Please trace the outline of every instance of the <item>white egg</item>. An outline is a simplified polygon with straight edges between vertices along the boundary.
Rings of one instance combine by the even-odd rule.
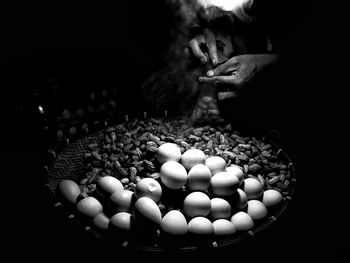
[[[166,233],[174,235],[182,235],[187,233],[187,222],[184,216],[180,211],[176,210],[172,210],[165,214],[161,221],[161,230],[165,232]]]
[[[283,198],[282,194],[278,191],[273,189],[269,189],[269,190],[264,191],[262,200],[263,204],[267,207],[273,206],[279,203],[283,200]]]
[[[244,178],[244,174],[242,168],[240,166],[233,164],[232,164],[228,167],[226,167],[226,171],[231,174],[235,175],[239,180],[241,182],[242,182]]]
[[[243,190],[246,194],[248,198],[248,200],[260,198],[263,193],[263,186],[257,179],[251,178],[245,178],[243,182]]]
[[[214,228],[214,234],[220,236],[233,234],[236,232],[236,229],[232,222],[226,219],[217,219],[212,223]]]
[[[166,186],[171,189],[179,189],[183,187],[186,183],[187,179],[187,172],[185,168],[179,163],[174,161],[168,161],[161,166],[160,171],[160,176],[162,183]]]
[[[135,195],[137,199],[141,197],[148,197],[157,202],[160,200],[162,194],[162,190],[161,186],[155,179],[151,178],[143,178],[136,184],[135,191]]]
[[[247,206],[247,214],[254,220],[259,220],[265,218],[267,214],[267,209],[263,203],[261,201],[257,200],[249,200]]]
[[[138,221],[144,221],[145,218],[148,222],[152,222],[158,225],[161,223],[161,214],[160,210],[158,206],[153,200],[148,197],[140,197],[135,203],[134,208],[134,212],[133,212],[135,219],[136,223]]]
[[[253,228],[254,227],[254,223],[251,217],[246,213],[242,211],[236,213],[231,217],[231,221],[237,231],[247,231]]]
[[[237,190],[239,186],[239,181],[237,177],[227,172],[219,172],[212,177],[211,182],[211,190],[215,195],[220,196],[229,196],[234,194]]]
[[[224,199],[220,198],[212,198],[211,201],[211,208],[210,215],[213,219],[217,219],[224,218],[222,219],[228,218],[231,214],[231,207],[229,203],[229,202]]]
[[[236,192],[232,197],[231,204],[236,208],[240,210],[242,210],[246,207],[248,202],[248,198],[246,194],[243,190],[239,189],[238,188]]]
[[[210,212],[211,208],[211,202],[209,197],[205,194],[201,192],[191,192],[184,200],[184,206],[183,204],[184,213],[189,217],[203,216],[207,216]]]
[[[188,173],[187,185],[190,190],[195,191],[203,191],[207,190],[210,184],[211,178],[211,173],[208,167],[203,164],[196,164],[196,165],[192,167]]]
[[[59,183],[58,188],[63,197],[71,203],[74,204],[76,203],[78,197],[81,193],[81,191],[78,185],[78,184],[71,180],[63,180]]]
[[[199,164],[205,164],[205,161],[206,157],[203,151],[202,151],[198,149],[189,149],[182,154],[181,159],[181,163],[185,168],[188,172],[194,165]]]
[[[212,174],[213,175],[214,175],[220,172],[224,172],[226,167],[226,163],[224,159],[222,157],[218,156],[212,156],[207,159],[206,158],[205,164],[210,170]]]
[[[210,220],[204,217],[199,217],[196,217],[190,220],[188,224],[188,232],[190,233],[204,235],[209,235],[214,233],[214,229],[213,225]]]
[[[92,218],[103,212],[103,208],[101,204],[96,198],[89,196],[81,200],[77,203],[77,210],[81,213]]]
[[[157,149],[156,156],[157,159],[160,164],[163,164],[168,161],[174,161],[179,162],[181,158],[181,151],[179,146],[173,143],[164,143]]]
[[[112,216],[110,220],[110,225],[115,228],[120,230],[127,231],[131,230],[131,229],[133,225],[133,216],[129,213],[125,212],[121,212]]]
[[[122,184],[117,178],[110,176],[104,176],[99,179],[97,183],[97,189],[96,187],[97,193],[100,197],[104,197],[109,196],[115,192],[124,190],[124,188]]]
[[[93,218],[93,224],[97,227],[102,230],[107,230],[108,228],[109,223],[110,219],[103,213],[101,213],[97,215]]]
[[[133,201],[134,196],[134,192],[131,191],[126,189],[127,190],[118,191],[113,193],[110,197],[110,209],[116,213],[119,212],[131,212],[131,209]]]

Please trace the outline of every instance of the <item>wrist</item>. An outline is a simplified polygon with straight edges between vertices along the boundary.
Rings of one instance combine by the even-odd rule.
[[[256,57],[255,58],[256,64],[259,70],[261,70],[267,67],[269,67],[277,63],[280,59],[280,55],[276,54],[258,54],[254,56]]]

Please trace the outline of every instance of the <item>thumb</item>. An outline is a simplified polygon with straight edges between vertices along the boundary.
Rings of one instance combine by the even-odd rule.
[[[237,63],[235,59],[236,58],[231,58],[231,59],[213,69],[208,71],[207,74],[208,77],[210,77],[222,75],[227,73],[227,72],[236,70],[238,68]]]

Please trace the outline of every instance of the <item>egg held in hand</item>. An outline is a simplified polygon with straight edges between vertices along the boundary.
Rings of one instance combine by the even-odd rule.
[[[168,234],[173,235],[183,235],[187,233],[187,223],[186,219],[182,213],[180,211],[176,210],[172,210],[165,214],[161,221],[161,230]]]
[[[227,172],[219,172],[212,177],[211,182],[211,189],[212,193],[218,196],[230,196],[234,194],[237,190],[239,186],[239,181],[237,177]]]
[[[153,201],[158,202],[160,199],[162,195],[162,190],[161,186],[155,179],[151,178],[143,178],[136,184],[135,191],[135,195],[137,199],[141,197],[148,197],[152,199]]]
[[[75,204],[79,195],[81,194],[81,191],[78,185],[74,181],[70,180],[63,180],[59,183],[58,188],[58,189],[60,193],[64,198],[66,200],[70,202],[71,204]]]
[[[181,159],[181,163],[185,168],[188,172],[194,165],[199,164],[205,164],[206,157],[203,151],[202,151],[198,149],[189,149],[182,154]]]
[[[174,190],[182,188],[186,183],[187,179],[187,172],[185,168],[179,163],[174,161],[168,161],[161,166],[160,171],[160,177],[163,184],[167,187]]]
[[[224,159],[222,157],[218,156],[212,156],[207,159],[206,158],[205,164],[210,170],[212,175],[214,176],[216,174],[220,172],[224,172],[226,167],[226,163]]]
[[[211,202],[209,197],[205,194],[201,192],[191,192],[184,200],[183,209],[186,216],[190,217],[190,218],[198,216],[206,216],[210,213],[211,207]]]
[[[211,177],[211,173],[208,167],[203,164],[197,164],[191,168],[188,173],[187,185],[190,190],[195,191],[203,191],[207,190],[210,185]]]
[[[103,208],[101,204],[96,198],[89,196],[81,200],[77,203],[77,211],[89,217],[93,218],[99,214],[103,212]]]
[[[181,154],[180,147],[177,145],[173,143],[165,143],[158,147],[158,148],[156,152],[156,158],[160,164],[163,164],[168,161],[174,161],[179,162],[181,158]]]

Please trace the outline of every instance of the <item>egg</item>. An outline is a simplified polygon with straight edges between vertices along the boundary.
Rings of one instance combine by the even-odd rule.
[[[228,218],[231,214],[231,207],[229,203],[229,202],[224,199],[220,198],[212,198],[211,201],[211,208],[210,215],[213,219]]]
[[[102,197],[108,196],[114,193],[114,192],[124,190],[124,188],[122,184],[117,178],[110,176],[104,176],[99,179],[97,183],[97,189],[96,187],[97,193],[98,195]]]
[[[198,192],[193,192],[186,196],[184,200],[183,209],[186,216],[193,218],[191,217],[202,216],[206,216],[210,213],[211,207],[211,202],[209,197],[205,194],[197,191]]]
[[[161,213],[159,208],[157,205],[151,198],[147,197],[142,197],[136,200],[134,207],[134,213],[135,221],[141,221],[145,220],[154,223],[158,225],[161,223]]]
[[[228,167],[226,167],[226,172],[227,172],[234,175],[238,178],[240,182],[242,182],[244,178],[244,174],[242,169],[241,167],[237,165],[232,164]]]
[[[127,190],[118,191],[114,192],[110,197],[110,209],[116,213],[121,212],[130,212],[131,210],[132,205],[134,196],[134,192],[131,191],[126,189]]]
[[[108,228],[110,219],[103,213],[101,213],[97,215],[93,218],[93,224],[98,228],[102,230],[107,230]]]
[[[206,158],[205,164],[210,170],[212,175],[214,175],[220,172],[224,172],[226,167],[226,163],[224,159],[222,157],[218,156],[212,156],[207,159]]]
[[[163,164],[168,161],[174,161],[179,162],[181,158],[181,151],[179,146],[173,143],[165,143],[158,147],[158,148],[156,152],[156,158],[160,164]]]
[[[234,194],[237,190],[239,186],[239,181],[237,177],[227,172],[219,172],[212,177],[211,182],[211,190],[215,195],[220,196],[229,196]]]
[[[171,189],[179,189],[183,187],[186,183],[187,179],[187,172],[185,168],[179,163],[174,161],[168,161],[161,166],[160,171],[160,176],[162,183],[166,186]]]
[[[206,157],[204,152],[198,149],[189,149],[183,153],[181,157],[181,163],[185,168],[188,172],[194,165],[199,164],[205,164],[205,161]]]
[[[210,184],[211,178],[211,173],[208,167],[203,164],[196,164],[190,169],[188,173],[187,184],[188,188],[193,191],[203,191],[207,190]]]
[[[214,229],[213,225],[210,220],[204,217],[198,216],[200,217],[196,217],[190,220],[188,224],[188,232],[190,233],[204,235],[209,235],[214,233]]]
[[[130,213],[124,212],[119,212],[112,216],[110,220],[110,225],[115,228],[119,230],[127,231],[131,230],[131,229],[133,225],[133,217]]]
[[[247,214],[254,220],[259,220],[265,218],[267,214],[267,209],[263,203],[261,201],[257,200],[249,200],[247,206]]]
[[[176,210],[172,210],[165,214],[161,221],[161,230],[165,232],[166,233],[174,235],[182,235],[187,233],[187,222],[184,216],[180,211]]]
[[[77,198],[81,193],[81,191],[78,185],[78,184],[71,180],[63,180],[59,183],[58,187],[59,191],[66,200],[73,204],[75,204],[77,200]]]
[[[155,179],[151,178],[143,178],[136,184],[135,191],[135,195],[137,199],[141,197],[148,197],[152,199],[153,201],[158,202],[160,199],[162,194],[162,190],[161,186]]]
[[[243,190],[246,194],[248,198],[248,200],[260,198],[263,193],[263,186],[257,179],[251,178],[245,178],[243,182]]]
[[[263,204],[267,207],[273,206],[279,203],[283,200],[283,198],[282,194],[278,191],[273,189],[269,189],[269,190],[264,191],[262,200]]]
[[[214,234],[220,236],[234,234],[236,231],[236,229],[232,222],[226,219],[217,219],[212,223],[214,228]]]
[[[89,196],[81,200],[77,203],[77,210],[81,213],[92,218],[103,212],[103,208],[101,204],[96,198]]]
[[[236,208],[240,210],[242,210],[246,207],[248,202],[248,198],[246,194],[243,190],[239,189],[237,189],[237,190],[234,194],[231,199],[231,204]]]
[[[253,228],[254,227],[254,223],[251,217],[246,213],[242,211],[236,213],[231,217],[231,221],[237,231],[247,231]]]

